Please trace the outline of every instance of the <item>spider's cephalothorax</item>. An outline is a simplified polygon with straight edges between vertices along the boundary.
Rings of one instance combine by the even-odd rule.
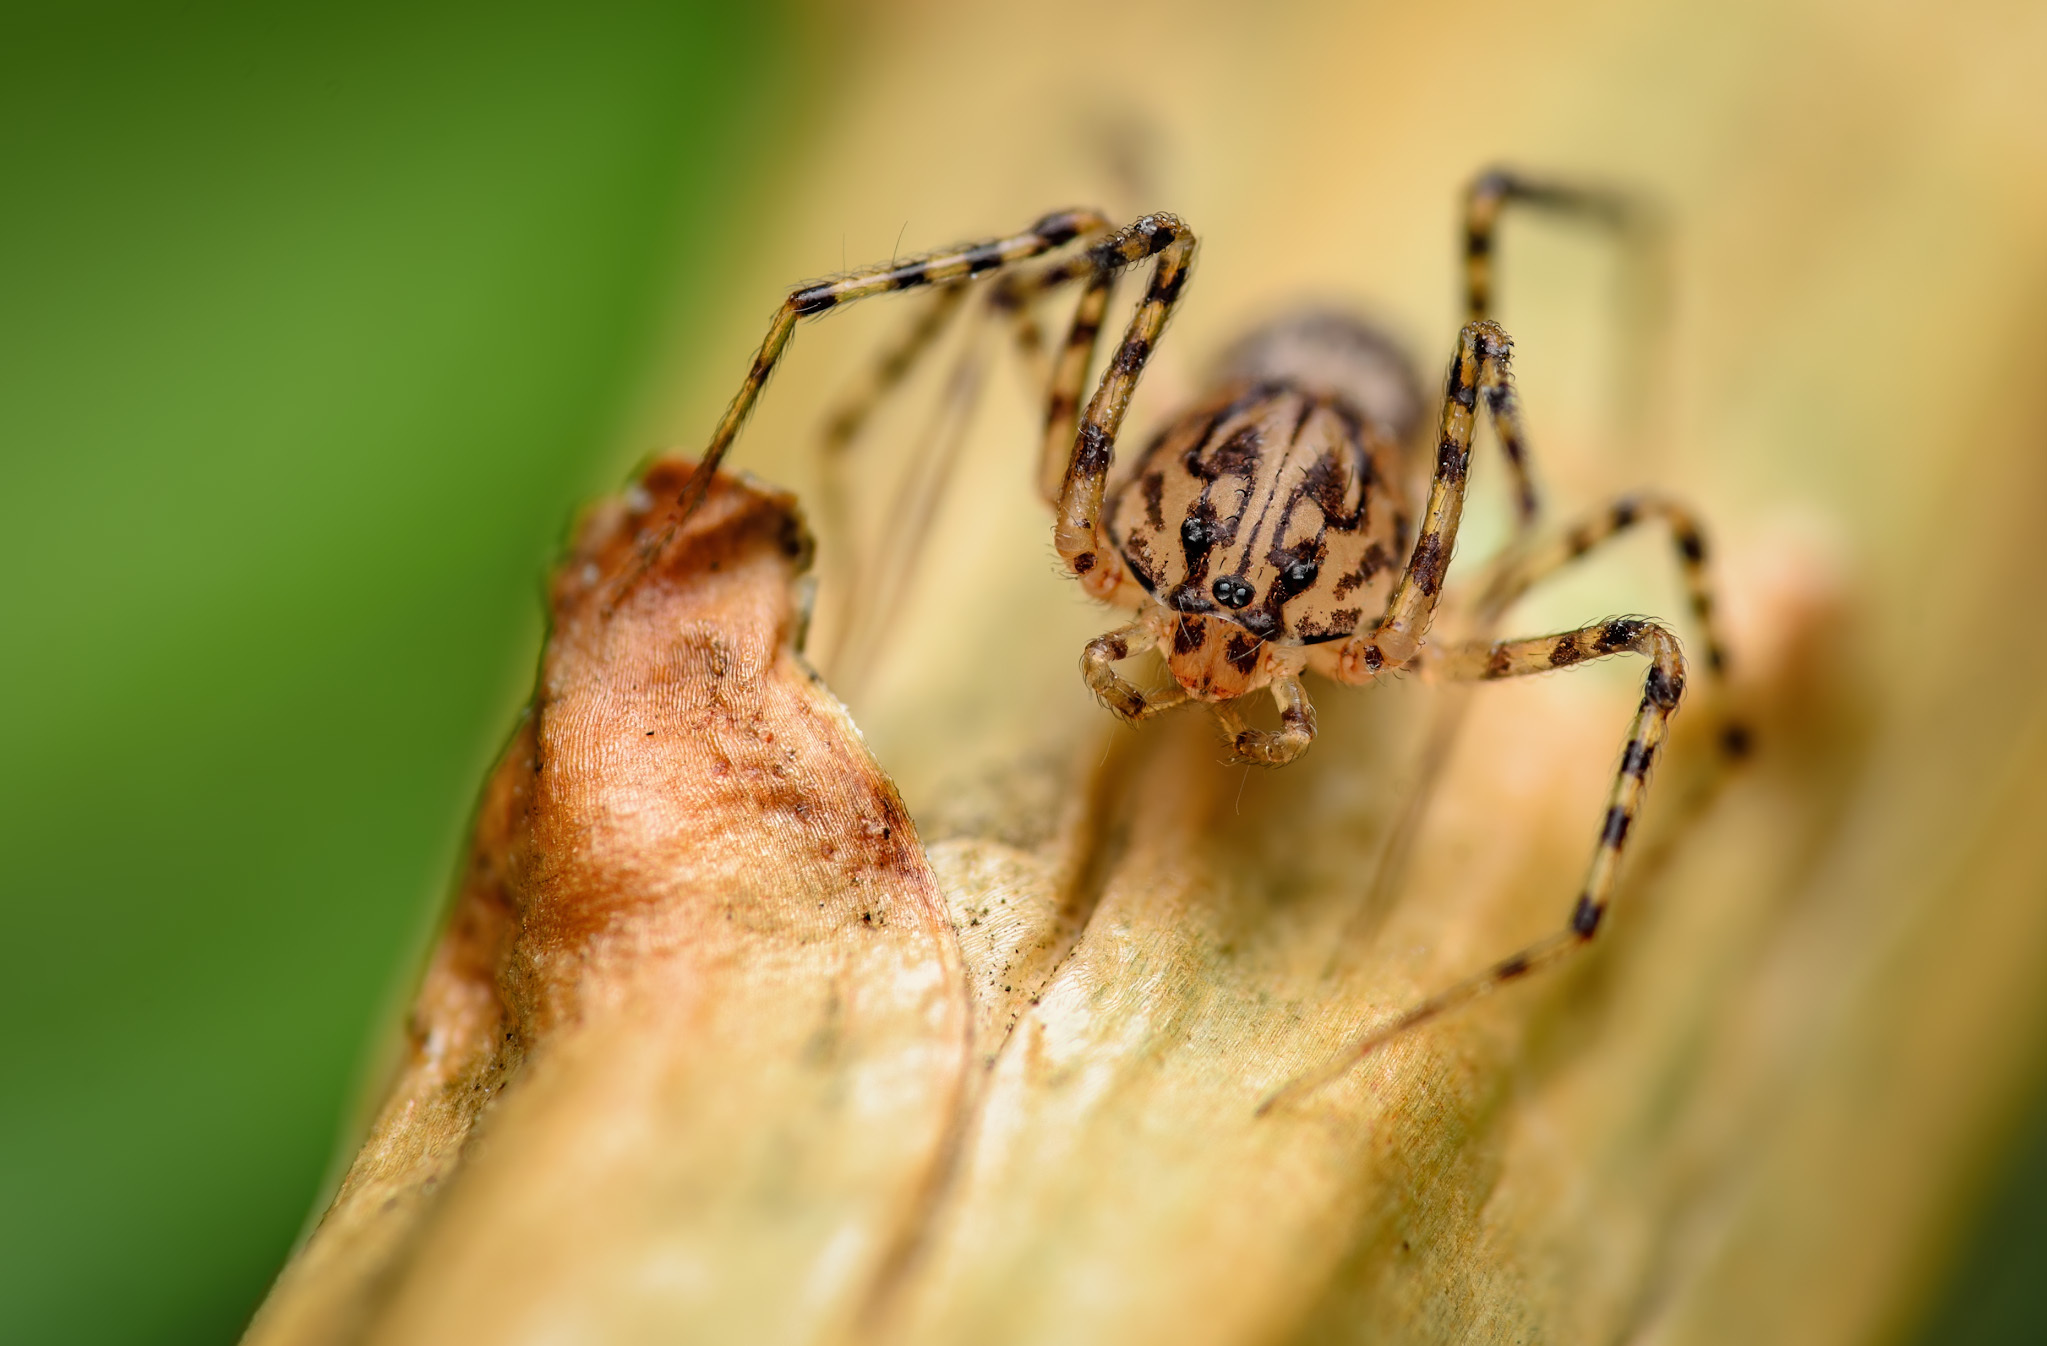
[[[1272,324],[1241,344],[1225,362],[1213,393],[1178,417],[1110,484],[1117,439],[1134,389],[1188,283],[1196,238],[1176,215],[1151,214],[1117,230],[1096,211],[1058,211],[1017,234],[864,269],[790,292],[666,527],[645,539],[642,564],[622,584],[636,583],[704,492],[801,320],[869,296],[930,287],[931,305],[876,365],[868,387],[828,423],[827,450],[836,463],[872,408],[978,293],[981,313],[1013,323],[1021,353],[1039,363],[1049,383],[1038,480],[1055,511],[1054,548],[1087,593],[1136,616],[1084,647],[1082,674],[1103,705],[1131,722],[1191,700],[1207,705],[1239,759],[1277,766],[1298,757],[1316,735],[1305,670],[1354,686],[1401,668],[1444,679],[1497,681],[1630,651],[1651,662],[1609,794],[1591,866],[1564,930],[1416,1006],[1357,1046],[1359,1050],[1563,955],[1600,929],[1626,840],[1686,681],[1677,638],[1649,618],[1616,618],[1553,635],[1494,642],[1481,634],[1533,584],[1641,521],[1668,526],[1712,674],[1724,664],[1713,629],[1703,538],[1687,511],[1656,496],[1626,497],[1540,543],[1506,334],[1489,318],[1495,227],[1512,201],[1558,210],[1628,232],[1643,220],[1625,198],[1490,172],[1474,180],[1466,199],[1464,247],[1467,316],[1445,376],[1433,444],[1420,434],[1426,404],[1403,356],[1365,323],[1324,312]],[[1492,419],[1515,484],[1522,530],[1475,595],[1479,638],[1430,640],[1464,505],[1476,421],[1482,412]],[[1080,402],[1114,287],[1123,272],[1149,262],[1149,283],[1085,407]],[[1033,313],[1040,300],[1072,286],[1079,292],[1064,345],[1047,359]],[[1163,693],[1148,694],[1118,674],[1117,663],[1155,648],[1174,680]],[[1242,697],[1263,691],[1277,702],[1279,730],[1251,729],[1237,709]]]
[[[1212,703],[1233,700],[1267,684],[1275,672],[1298,670],[1310,647],[1346,638],[1383,609],[1404,556],[1403,540],[1414,505],[1403,497],[1418,402],[1406,363],[1389,343],[1354,318],[1321,312],[1276,323],[1241,344],[1224,365],[1219,389],[1157,436],[1108,497],[1106,529],[1121,561],[1148,597],[1143,612],[1176,683],[1191,697]]]

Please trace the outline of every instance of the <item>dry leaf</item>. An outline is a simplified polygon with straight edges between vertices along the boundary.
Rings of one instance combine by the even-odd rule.
[[[696,1322],[735,1340],[806,1340],[845,1323],[863,1288],[904,1240],[950,1137],[966,1072],[967,1006],[957,945],[908,817],[839,705],[792,655],[792,585],[810,546],[788,500],[723,480],[662,562],[610,609],[618,578],[633,571],[635,514],[621,501],[593,510],[552,586],[553,627],[532,708],[485,791],[467,876],[409,1024],[409,1056],[332,1207],[252,1327],[250,1341],[610,1339]],[[681,476],[657,463],[644,489],[671,500]]]

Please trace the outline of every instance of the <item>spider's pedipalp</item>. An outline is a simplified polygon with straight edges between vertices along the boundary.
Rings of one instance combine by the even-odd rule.
[[[1083,648],[1081,666],[1084,680],[1103,706],[1127,721],[1135,723],[1182,704],[1190,697],[1177,683],[1162,693],[1147,694],[1115,672],[1114,665],[1157,644],[1158,636],[1154,617],[1150,614],[1092,640]]]
[[[1274,674],[1268,685],[1278,707],[1281,727],[1276,732],[1249,728],[1233,702],[1215,703],[1212,708],[1231,745],[1234,759],[1240,762],[1275,767],[1290,763],[1311,745],[1318,731],[1315,710],[1297,673],[1284,671]]]

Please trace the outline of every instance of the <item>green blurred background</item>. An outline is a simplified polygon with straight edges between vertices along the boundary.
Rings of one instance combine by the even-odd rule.
[[[740,365],[745,352],[702,350],[679,315],[717,291],[716,250],[741,245],[778,157],[825,102],[806,25],[776,7],[442,4],[283,11],[250,5],[11,7],[0,31],[0,552],[7,637],[0,663],[0,916],[7,934],[0,1125],[0,1335],[11,1341],[215,1342],[234,1338],[308,1214],[373,1027],[399,994],[450,868],[470,796],[524,689],[538,637],[537,581],[572,502],[608,484],[644,446],[624,442],[658,352]],[[2047,1109],[2037,1109],[1927,1340],[2032,1340],[2047,1301]]]
[[[749,186],[791,119],[790,27],[775,7],[496,4],[11,6],[0,22],[0,553],[4,557],[0,830],[5,1068],[0,1113],[0,1340],[217,1342],[235,1338],[309,1211],[373,1025],[395,997],[445,883],[473,791],[526,686],[537,644],[539,578],[573,501],[615,481],[635,450],[620,441],[656,349],[694,349],[663,329],[718,280],[700,254],[745,240]]]

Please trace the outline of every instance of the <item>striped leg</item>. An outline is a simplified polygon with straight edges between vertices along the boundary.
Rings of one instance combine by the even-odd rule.
[[[836,279],[805,285],[792,291],[777,311],[746,376],[717,427],[698,466],[684,486],[666,525],[642,550],[639,564],[619,588],[630,588],[674,538],[681,522],[699,503],[779,361],[799,320],[875,295],[969,280],[996,273],[1107,227],[1104,217],[1092,210],[1070,210],[1047,215],[1021,233],[1004,238],[948,248],[918,258],[860,269]]]
[[[908,376],[961,309],[967,294],[967,283],[958,281],[937,287],[930,300],[863,375],[860,382],[840,399],[838,407],[826,418],[821,447],[828,463],[836,461],[851,445],[877,407]]]
[[[1237,761],[1269,766],[1281,766],[1290,763],[1311,745],[1317,733],[1317,723],[1314,708],[1298,675],[1279,672],[1268,685],[1279,708],[1281,727],[1277,732],[1249,728],[1231,702],[1217,703],[1211,708],[1225,730]]]
[[[1099,525],[1114,443],[1138,379],[1185,286],[1196,245],[1195,235],[1175,215],[1149,215],[1109,236],[1090,250],[1098,265],[1083,296],[1058,366],[1048,404],[1048,433],[1057,431],[1063,396],[1078,391],[1117,271],[1149,258],[1156,258],[1147,292],[1130,320],[1123,340],[1101,378],[1074,435],[1059,492],[1054,533],[1055,549],[1091,595],[1108,600],[1129,581]]]
[[[846,474],[850,451],[872,414],[909,375],[960,312],[967,293],[967,282],[955,282],[937,287],[930,300],[865,372],[825,421],[820,444],[820,512],[826,544],[838,549],[834,562],[837,615],[833,650],[817,652],[821,665],[834,666],[864,608],[861,597],[867,584],[863,554],[851,537],[850,483]]]
[[[1467,189],[1465,211],[1465,275],[1468,320],[1493,317],[1492,264],[1498,225],[1507,205],[1518,203],[1577,217],[1619,232],[1638,225],[1645,216],[1641,203],[1621,193],[1603,189],[1530,179],[1500,167],[1478,175]]]
[[[1084,380],[1115,279],[1122,268],[1144,255],[1127,239],[1117,235],[1072,256],[1032,268],[1012,268],[988,291],[985,315],[1011,314],[1017,343],[1027,351],[1037,328],[1029,320],[1030,304],[1075,281],[1087,281],[1047,392],[1045,457],[1053,469],[1048,497],[1056,504],[1056,485],[1073,436],[1079,387]],[[875,638],[887,630],[891,607],[900,602],[921,556],[929,524],[964,439],[980,383],[981,359],[989,333],[982,313],[971,316],[967,344],[945,388],[928,440],[916,455],[916,464],[887,515],[891,523],[873,574],[874,617],[865,634]],[[1096,576],[1116,582],[1099,586],[1095,596],[1115,603],[1135,599],[1138,586],[1123,579],[1123,567],[1114,563]],[[1142,221],[1124,233],[1143,240]],[[834,673],[857,677],[858,665]]]
[[[1534,585],[1642,521],[1662,521],[1668,528],[1701,642],[1705,668],[1711,680],[1724,683],[1728,661],[1715,614],[1714,596],[1707,570],[1707,543],[1696,518],[1681,505],[1661,497],[1642,495],[1622,498],[1600,512],[1582,520],[1553,539],[1508,560],[1485,584],[1477,605],[1478,619],[1489,625]],[[1721,732],[1721,746],[1731,757],[1745,755],[1751,744],[1746,726],[1729,722]]]
[[[991,331],[975,320],[943,384],[926,426],[914,444],[908,470],[903,474],[882,516],[886,522],[868,555],[849,544],[833,576],[839,594],[836,636],[825,665],[843,696],[861,685],[875,657],[882,652],[915,579],[931,534],[931,525],[970,431],[983,381]],[[850,542],[842,492],[833,492],[835,535]]]
[[[1593,858],[1564,930],[1544,938],[1403,1011],[1390,1022],[1359,1037],[1324,1069],[1295,1081],[1261,1105],[1260,1112],[1332,1080],[1399,1035],[1569,955],[1592,940],[1606,915],[1629,831],[1642,806],[1647,780],[1684,691],[1685,665],[1677,639],[1658,623],[1641,618],[1621,618],[1558,635],[1427,650],[1416,665],[1427,674],[1442,678],[1489,681],[1540,673],[1623,652],[1644,654],[1652,661],[1607,802]]]
[[[1047,389],[1046,434],[1038,475],[1042,492],[1056,505],[1065,460],[1075,432],[1079,388],[1084,381],[1115,281],[1123,268],[1150,255],[1141,247],[1159,234],[1154,220],[1144,220],[1105,239],[1106,226],[1092,227],[1081,236],[1099,240],[1080,253],[1032,268],[1010,268],[988,291],[986,313],[1009,316],[1018,350],[1043,373],[1042,339],[1030,306],[1068,284],[1087,281]],[[894,522],[872,581],[855,580],[872,593],[849,594],[840,641],[832,660],[835,679],[856,682],[862,667],[856,658],[843,662],[835,656],[843,649],[871,654],[875,638],[886,629],[889,606],[900,599],[921,552],[928,521],[966,430],[966,421],[979,381],[980,316],[971,318],[970,344],[947,386],[928,452],[923,452],[888,516]],[[840,438],[827,443],[829,467],[838,459],[879,395],[906,377],[910,363],[932,344],[951,312],[943,307],[924,315],[879,365],[867,398],[850,401],[830,425]],[[1111,563],[1096,574],[1095,596],[1111,602],[1128,602],[1139,595],[1111,553]],[[834,520],[843,520],[845,486],[834,478],[827,493]],[[962,291],[966,281],[954,281],[942,293]]]
[[[1154,696],[1148,695],[1116,673],[1112,665],[1156,644],[1157,634],[1145,620],[1138,620],[1098,637],[1083,647],[1081,669],[1087,685],[1105,707],[1123,719],[1135,723],[1182,704],[1189,699],[1187,692],[1177,684]]]
[[[827,458],[845,452],[876,408],[912,371],[960,309],[971,277],[938,286],[932,302],[906,326],[897,340],[887,347],[826,422],[822,446]],[[1091,254],[1085,252],[1033,271],[1009,269],[995,283],[988,296],[989,312],[1010,317],[1016,349],[1042,384],[1050,379],[1044,359],[1042,334],[1028,305],[1065,284],[1089,277],[1097,267]],[[1106,222],[1077,235],[1083,242],[1108,231]]]
[[[1464,326],[1446,383],[1437,460],[1421,527],[1406,567],[1391,596],[1385,614],[1375,627],[1343,642],[1336,652],[1334,675],[1341,681],[1357,685],[1369,681],[1385,669],[1403,666],[1415,657],[1434,617],[1459,525],[1465,497],[1478,402],[1482,395],[1503,443],[1518,445],[1523,438],[1510,366],[1511,341],[1496,323],[1477,320]]]
[[[1091,257],[1075,260],[1088,262],[1087,283],[1076,306],[1066,338],[1052,364],[1047,392],[1037,476],[1040,493],[1056,510],[1059,505],[1069,459],[1074,450],[1081,393],[1121,266]]]
[[[1669,529],[1692,612],[1703,639],[1705,665],[1711,674],[1722,674],[1727,666],[1724,646],[1718,635],[1712,589],[1706,570],[1707,544],[1696,517],[1678,503],[1659,497],[1645,495],[1624,497],[1566,530],[1557,537],[1513,559],[1488,581],[1477,605],[1483,619],[1495,619],[1537,583],[1645,520],[1663,522]]]
[[[1041,337],[1028,305],[1063,285],[1092,274],[1096,265],[1085,251],[1043,267],[1008,269],[987,292],[986,302],[967,318],[967,348],[957,361],[910,468],[881,516],[891,521],[876,556],[869,557],[851,542],[851,449],[876,409],[905,381],[961,311],[971,280],[958,280],[938,286],[932,300],[884,350],[826,421],[822,439],[821,509],[827,538],[845,543],[833,569],[838,598],[834,645],[819,658],[843,687],[858,683],[860,667],[846,652],[873,645],[888,629],[890,603],[903,597],[904,581],[919,566],[928,537],[927,525],[965,440],[978,391],[986,324],[1008,316],[1016,345],[1037,387],[1048,382]],[[1083,242],[1108,231],[1106,225],[1081,234]]]
[[[1466,194],[1464,256],[1467,320],[1493,319],[1493,260],[1498,224],[1508,204],[1522,204],[1577,217],[1617,230],[1628,227],[1641,216],[1638,205],[1620,193],[1528,179],[1507,170],[1497,168],[1481,174],[1470,185]],[[1538,514],[1539,501],[1521,442],[1502,440],[1515,479],[1519,517],[1524,526]]]

